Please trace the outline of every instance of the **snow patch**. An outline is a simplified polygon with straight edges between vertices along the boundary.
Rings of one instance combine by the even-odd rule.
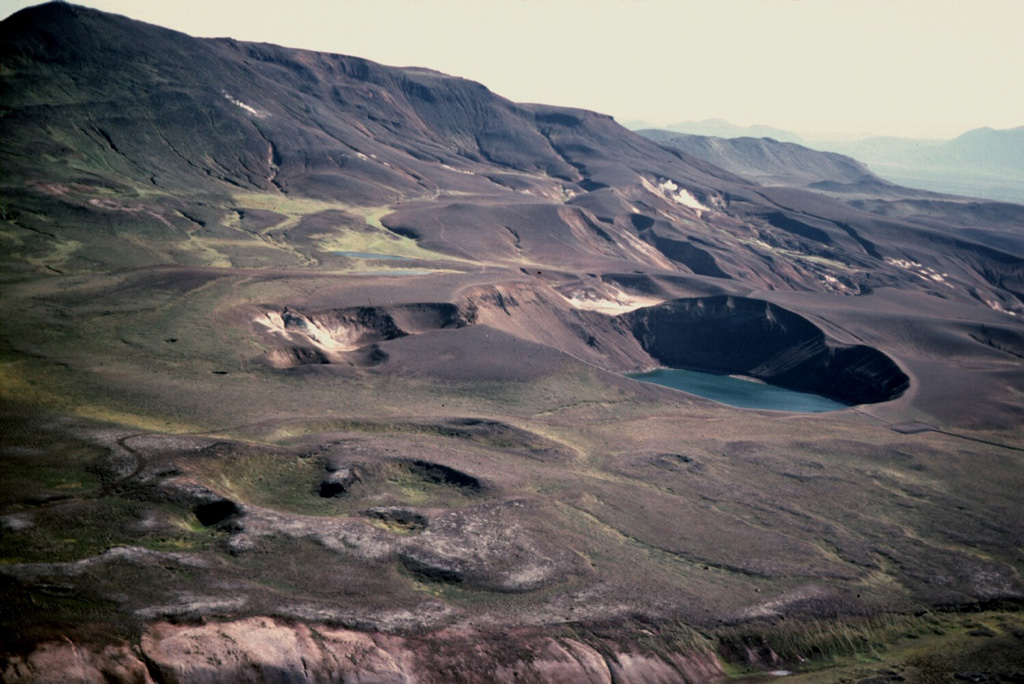
[[[951,288],[955,286],[945,281],[948,277],[949,273],[940,273],[935,269],[931,267],[926,267],[915,261],[904,259],[897,259],[890,257],[885,257],[885,263],[906,270],[923,279],[943,284]]]
[[[1012,316],[1017,316],[1017,313],[1008,309],[1003,306],[1000,302],[992,300],[984,300],[985,304],[990,308],[995,311]]]
[[[443,163],[439,165],[445,169],[453,172],[465,175],[476,175],[474,172],[456,168],[451,166]]]
[[[604,297],[592,289],[579,289],[572,292],[565,298],[570,305],[577,309],[592,311],[608,315],[617,315],[638,309],[662,303],[661,299],[633,297],[617,290]]]
[[[842,294],[850,294],[856,292],[835,276],[826,273],[824,274],[820,274],[825,284],[831,291]]]
[[[904,259],[898,259],[890,257],[885,257],[885,263],[907,270],[918,268],[922,266],[920,263]]]
[[[678,203],[695,211],[700,216],[704,213],[712,210],[701,202],[688,190],[680,186],[670,179],[665,179],[659,182],[658,187],[664,194]]]
[[[235,98],[225,91],[223,94],[225,98],[233,104],[239,107],[257,118],[265,118],[268,114]]]

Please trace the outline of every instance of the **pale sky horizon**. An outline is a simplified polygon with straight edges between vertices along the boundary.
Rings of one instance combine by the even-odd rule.
[[[498,94],[515,101],[579,107],[613,115],[620,123],[641,118],[656,126],[718,117],[739,125],[769,124],[811,139],[884,135],[948,139],[976,127],[1009,128],[1024,125],[1024,4],[1021,0],[456,0],[291,0],[287,5],[279,0],[175,0],[82,0],[77,3],[203,37],[226,37],[363,57],[389,65],[426,67],[481,82]],[[0,16],[5,17],[39,0],[0,0]]]

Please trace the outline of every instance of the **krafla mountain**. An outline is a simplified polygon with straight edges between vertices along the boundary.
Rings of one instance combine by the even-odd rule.
[[[834,153],[816,151],[798,144],[761,137],[741,137],[729,138],[684,134],[658,129],[638,130],[639,134],[664,146],[676,149],[764,185],[807,187],[814,189],[825,189],[841,187],[853,187],[884,195],[887,183],[872,173],[868,167],[852,158]],[[901,197],[912,194],[907,188],[892,188],[892,194]]]
[[[851,142],[819,142],[819,147],[851,155],[867,163],[880,174],[893,181],[937,191],[989,198],[996,200],[1024,203],[1024,126],[1002,130],[981,128],[968,131],[952,140],[942,141],[884,137]]]
[[[227,682],[242,681],[716,681],[730,673],[801,669],[858,682],[885,676],[926,682],[956,671],[1005,681],[1021,670],[1024,410],[1024,207],[909,190],[880,180],[855,162],[776,142],[705,143],[705,159],[671,139],[648,140],[591,111],[509,102],[482,85],[424,69],[395,69],[352,57],[185,35],[61,2],[21,11],[0,23],[2,312],[0,316],[0,584],[3,681]],[[821,413],[740,409],[626,377],[658,367],[705,371],[830,397],[847,408]]]
[[[762,138],[771,138],[778,141],[800,144],[804,142],[801,137],[794,133],[781,129],[764,125],[741,126],[722,119],[706,119],[699,121],[690,121],[667,125],[666,130],[675,133],[687,135],[696,135],[710,137],[733,138],[745,137]],[[644,128],[652,128],[648,126]]]

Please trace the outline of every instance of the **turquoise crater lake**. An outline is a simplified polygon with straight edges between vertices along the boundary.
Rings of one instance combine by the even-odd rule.
[[[725,404],[740,408],[814,413],[831,411],[847,408],[846,404],[814,394],[799,392],[755,381],[728,376],[681,369],[658,369],[647,373],[627,374],[630,378],[679,390]]]

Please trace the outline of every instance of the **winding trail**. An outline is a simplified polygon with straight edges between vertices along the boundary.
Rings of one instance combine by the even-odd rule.
[[[151,433],[133,433],[116,439],[116,443],[119,447],[132,456],[135,462],[135,466],[131,473],[118,479],[102,488],[96,498],[107,496],[119,490],[125,485],[139,476],[143,469],[145,464],[144,458],[140,452],[127,445],[127,440],[146,435]]]
[[[891,430],[899,434],[919,434],[925,432],[932,432],[946,436],[1014,451],[1019,452],[1024,452],[1024,447],[1017,446],[985,439],[947,430],[928,424],[921,424],[921,428],[917,429],[912,432],[906,432],[899,429],[901,423],[894,423],[873,414],[861,407],[853,407],[852,410],[882,423]]]

